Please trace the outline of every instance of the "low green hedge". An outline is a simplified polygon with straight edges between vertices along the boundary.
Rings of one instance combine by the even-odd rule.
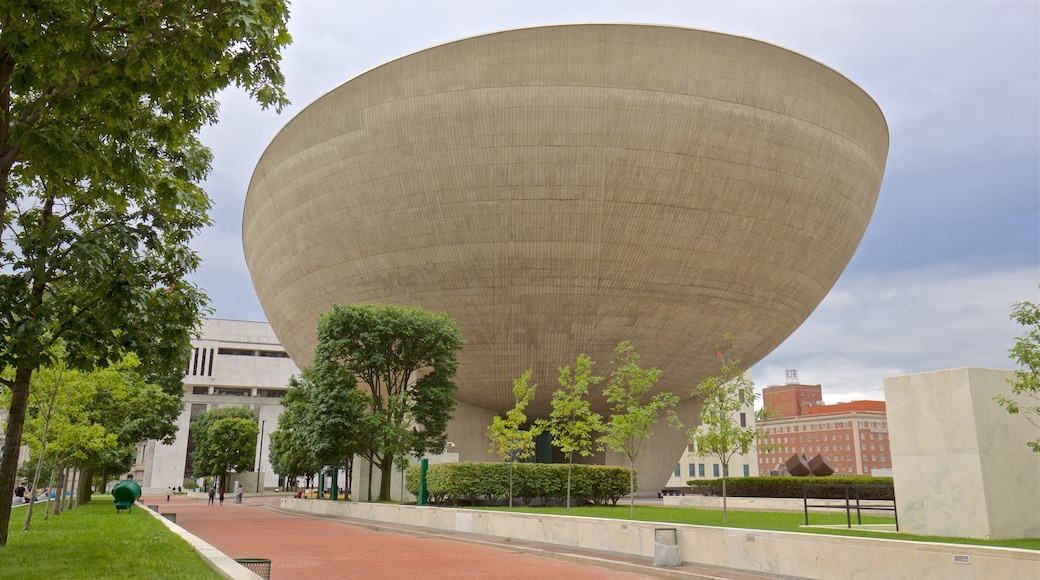
[[[860,487],[860,499],[893,499],[893,479],[889,477],[856,476],[844,477],[813,477],[767,476],[765,477],[747,477],[727,478],[726,487],[728,497],[738,497],[803,498],[803,485],[826,486],[809,488],[809,497],[818,498],[845,498],[844,485],[876,486],[878,487]],[[694,493],[716,496],[722,496],[722,479],[692,480],[687,482]]]
[[[461,462],[430,465],[427,474],[427,490],[430,503],[458,505],[459,502],[496,504],[501,499],[508,499],[510,470],[510,463]],[[575,464],[571,474],[571,495],[578,503],[599,505],[614,504],[629,491],[629,472],[628,468]],[[527,505],[537,499],[544,505],[552,501],[563,505],[566,496],[567,482],[567,464],[517,463],[513,475],[513,495]],[[419,466],[413,464],[406,473],[406,488],[413,494],[418,494],[419,480]]]

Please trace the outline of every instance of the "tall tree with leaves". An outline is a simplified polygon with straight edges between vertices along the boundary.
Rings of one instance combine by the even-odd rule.
[[[456,386],[452,379],[458,367],[457,353],[463,344],[457,322],[447,316],[430,313],[420,308],[406,308],[389,305],[355,304],[336,306],[319,320],[318,343],[314,355],[315,366],[330,364],[340,366],[363,382],[368,391],[363,422],[369,439],[369,452],[372,463],[381,469],[379,501],[388,501],[394,460],[406,454],[416,455],[443,450],[446,443],[445,427],[456,407],[455,397]]]
[[[597,441],[605,448],[622,454],[629,460],[630,474],[630,515],[634,517],[635,477],[635,462],[640,453],[643,442],[650,437],[653,426],[662,412],[666,413],[670,423],[677,426],[678,420],[672,408],[680,402],[677,396],[668,392],[657,393],[644,402],[644,398],[660,378],[661,372],[658,368],[643,369],[639,364],[639,356],[630,341],[623,341],[617,346],[611,363],[614,367],[611,373],[609,382],[604,392],[612,413],[603,425],[603,434]]]
[[[528,369],[518,378],[514,380],[513,392],[515,399],[514,407],[506,412],[505,417],[495,416],[487,431],[491,445],[489,452],[497,455],[510,462],[509,491],[509,507],[513,508],[513,482],[516,463],[531,457],[535,454],[535,439],[541,431],[537,425],[527,429],[523,428],[528,423],[524,410],[533,399],[537,388],[537,384],[530,384],[532,370]]]
[[[583,353],[577,357],[574,369],[567,365],[559,369],[559,383],[561,388],[554,392],[552,400],[552,409],[549,419],[540,421],[539,425],[551,434],[553,444],[567,457],[568,469],[566,495],[566,506],[569,511],[572,485],[572,472],[574,453],[586,458],[592,455],[595,442],[595,433],[602,429],[601,415],[592,411],[589,400],[589,386],[600,383],[605,377],[592,375],[593,360]]]
[[[227,489],[226,477],[229,472],[253,469],[259,428],[253,418],[253,412],[249,407],[236,406],[211,409],[200,413],[190,427],[190,434],[196,446],[192,454],[192,464],[195,475],[216,476],[220,481],[219,489]]]
[[[1021,414],[1040,430],[1040,305],[1024,301],[1013,304],[1011,319],[1025,328],[1024,334],[1016,337],[1014,346],[1009,350],[1010,359],[1021,367],[1014,372],[1013,378],[1009,380],[1011,395],[997,395],[994,400],[1010,414]],[[1035,440],[1026,442],[1033,452],[1040,453],[1040,436]]]
[[[734,455],[747,455],[760,437],[763,430],[757,427],[754,421],[744,426],[740,425],[739,414],[742,409],[752,408],[757,395],[753,383],[742,368],[738,359],[727,358],[720,346],[716,344],[716,352],[720,367],[719,374],[706,378],[696,388],[693,394],[702,398],[699,416],[700,425],[691,428],[688,433],[696,454],[702,457],[711,456],[717,458],[722,468],[723,513],[725,523],[727,520],[727,484],[729,463]],[[731,346],[735,341],[732,337],[727,337]]]
[[[216,93],[234,83],[265,106],[285,104],[279,52],[290,40],[286,27],[288,12],[285,0],[141,2],[92,2],[88,0],[7,0],[0,4],[0,313],[0,366],[13,368],[13,377],[0,381],[12,393],[0,472],[0,498],[12,495],[32,373],[51,363],[50,348],[59,338],[69,344],[69,367],[86,370],[120,359],[124,352],[136,352],[147,367],[146,376],[175,394],[180,388],[181,367],[189,352],[191,333],[206,306],[204,295],[185,279],[199,261],[188,242],[208,221],[209,200],[198,184],[210,170],[211,154],[197,139],[198,130],[217,119]],[[0,502],[0,545],[6,545],[10,512],[9,502]]]
[[[277,429],[270,434],[270,462],[275,473],[288,477],[306,476],[308,481],[325,465],[317,457],[307,439],[308,418],[311,414],[308,393],[293,377],[290,382],[290,386],[281,402],[285,410],[278,417]]]

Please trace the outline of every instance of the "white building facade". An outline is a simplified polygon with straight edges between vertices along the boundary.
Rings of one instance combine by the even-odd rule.
[[[190,465],[189,424],[201,412],[220,407],[243,406],[250,407],[260,430],[254,467],[258,462],[264,487],[275,488],[279,477],[272,471],[269,456],[270,443],[269,434],[277,428],[277,419],[282,412],[281,397],[285,394],[290,377],[300,372],[286,353],[268,323],[218,319],[205,319],[186,365],[183,382],[185,407],[177,422],[178,432],[173,445],[167,445],[151,440],[139,444],[136,461],[131,471],[145,493],[164,493],[167,488],[178,488],[193,479]]]
[[[680,457],[667,483],[667,487],[672,488],[686,487],[691,480],[708,480],[721,478],[724,468],[715,454],[700,456],[696,453],[695,447],[691,444]],[[758,452],[756,446],[752,445],[748,454],[734,454],[728,463],[728,477],[751,477],[759,475],[758,460]],[[755,413],[753,403],[749,403],[734,414],[733,419],[742,427],[755,426]],[[746,374],[750,380],[750,371]]]

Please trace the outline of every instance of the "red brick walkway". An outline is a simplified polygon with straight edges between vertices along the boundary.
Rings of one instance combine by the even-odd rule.
[[[654,577],[751,579],[760,577],[730,572],[705,571],[689,567],[649,569],[643,574],[559,559],[568,557],[564,550],[556,557],[539,556],[523,546],[500,542],[497,546],[374,529],[330,518],[316,518],[277,511],[280,499],[276,497],[246,497],[242,504],[236,504],[230,494],[222,505],[209,506],[207,501],[174,496],[168,503],[165,496],[144,496],[140,501],[146,505],[158,505],[160,513],[176,513],[176,524],[233,558],[263,558],[272,560],[271,580],[343,579],[348,578],[381,579],[504,579],[631,580]],[[624,564],[625,558],[611,559]]]
[[[645,576],[473,544],[378,531],[346,524],[335,520],[295,516],[268,509],[277,505],[278,498],[246,498],[242,504],[235,504],[229,495],[223,505],[209,506],[207,501],[175,497],[167,504],[165,496],[141,498],[146,505],[158,505],[161,513],[175,512],[177,524],[233,558],[259,557],[272,560],[271,580],[356,578],[377,579],[488,579],[497,578],[530,579],[565,578],[569,580],[598,579],[635,580]]]

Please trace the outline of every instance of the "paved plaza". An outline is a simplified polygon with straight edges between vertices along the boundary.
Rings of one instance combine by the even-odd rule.
[[[272,560],[271,580],[287,580],[355,578],[376,579],[503,579],[632,580],[642,578],[690,578],[732,580],[756,580],[764,577],[685,566],[674,568],[654,568],[650,562],[595,553],[582,553],[541,545],[524,545],[505,540],[489,541],[461,535],[435,535],[412,530],[365,527],[341,520],[301,516],[278,510],[280,498],[272,496],[246,497],[241,505],[234,503],[234,496],[228,495],[223,504],[210,506],[206,500],[174,496],[168,503],[165,496],[144,496],[140,501],[146,505],[158,505],[160,513],[175,513],[178,525],[232,558],[263,558]]]

